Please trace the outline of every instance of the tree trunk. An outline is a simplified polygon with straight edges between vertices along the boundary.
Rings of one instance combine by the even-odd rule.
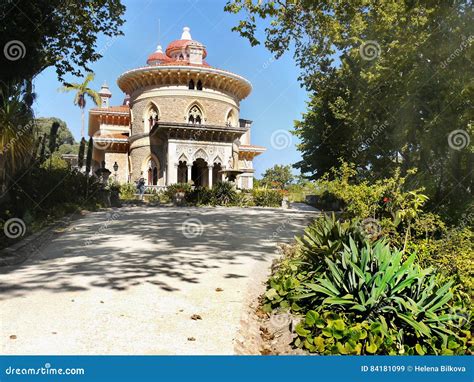
[[[84,123],[85,117],[84,108],[81,108],[81,117],[82,121],[81,132],[81,138],[84,138],[85,137],[84,133],[85,133]]]

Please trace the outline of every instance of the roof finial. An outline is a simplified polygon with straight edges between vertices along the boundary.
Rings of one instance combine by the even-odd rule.
[[[185,27],[184,26],[183,31],[181,38],[183,40],[192,40],[192,38],[190,33],[190,29],[189,27]]]
[[[163,53],[162,48],[162,46],[160,45],[158,45],[155,52],[158,53]]]

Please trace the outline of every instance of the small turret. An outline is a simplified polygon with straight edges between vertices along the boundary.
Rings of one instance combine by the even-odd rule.
[[[100,107],[102,108],[106,108],[109,107],[109,101],[112,95],[108,86],[105,81],[98,94],[100,95],[101,99],[101,103]]]

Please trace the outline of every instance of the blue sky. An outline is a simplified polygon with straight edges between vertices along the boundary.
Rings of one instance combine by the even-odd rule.
[[[180,38],[184,26],[190,27],[193,39],[200,41],[205,45],[208,52],[207,62],[212,66],[234,72],[250,80],[253,86],[252,94],[241,103],[241,118],[249,119],[254,121],[251,132],[253,144],[267,146],[267,151],[256,158],[254,162],[257,177],[268,168],[276,164],[292,164],[301,159],[296,147],[297,139],[284,132],[292,129],[294,120],[299,118],[305,109],[306,93],[297,83],[298,72],[290,52],[277,60],[261,45],[253,47],[237,33],[230,30],[240,18],[222,11],[226,1],[216,0],[136,0],[123,2],[127,8],[125,16],[126,22],[123,27],[124,36],[111,39],[104,36],[98,40],[97,49],[102,52],[103,58],[90,66],[96,74],[92,87],[98,90],[103,82],[107,81],[113,95],[111,101],[111,105],[122,105],[124,95],[117,86],[116,79],[126,70],[145,65],[148,55],[154,51],[159,42],[165,49],[169,42]],[[54,69],[49,68],[38,76],[35,83],[35,90],[38,95],[35,111],[38,117],[46,117],[55,116],[65,121],[77,140],[80,136],[81,116],[80,110],[73,104],[73,94],[57,92],[61,85],[57,80]],[[87,108],[94,106],[89,100]],[[77,81],[77,78],[66,78],[71,81]]]

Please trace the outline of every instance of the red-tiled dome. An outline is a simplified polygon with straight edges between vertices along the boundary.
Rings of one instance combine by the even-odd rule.
[[[174,52],[175,53],[180,51],[184,51],[188,45],[200,45],[203,49],[203,58],[207,57],[207,53],[202,43],[192,39],[190,32],[190,27],[184,27],[181,39],[172,41],[166,49],[166,54],[168,57],[172,57]]]
[[[202,45],[200,42],[193,40],[187,40],[181,39],[179,40],[175,40],[170,43],[166,49],[166,54],[167,56],[171,56],[172,52],[178,50],[182,50],[192,43]],[[203,57],[204,59],[207,55],[207,51],[204,47],[203,53]]]
[[[149,56],[147,60],[147,64],[150,65],[154,65],[162,63],[170,60],[170,57],[166,56],[162,51],[162,50],[161,46],[158,46],[156,51]]]

